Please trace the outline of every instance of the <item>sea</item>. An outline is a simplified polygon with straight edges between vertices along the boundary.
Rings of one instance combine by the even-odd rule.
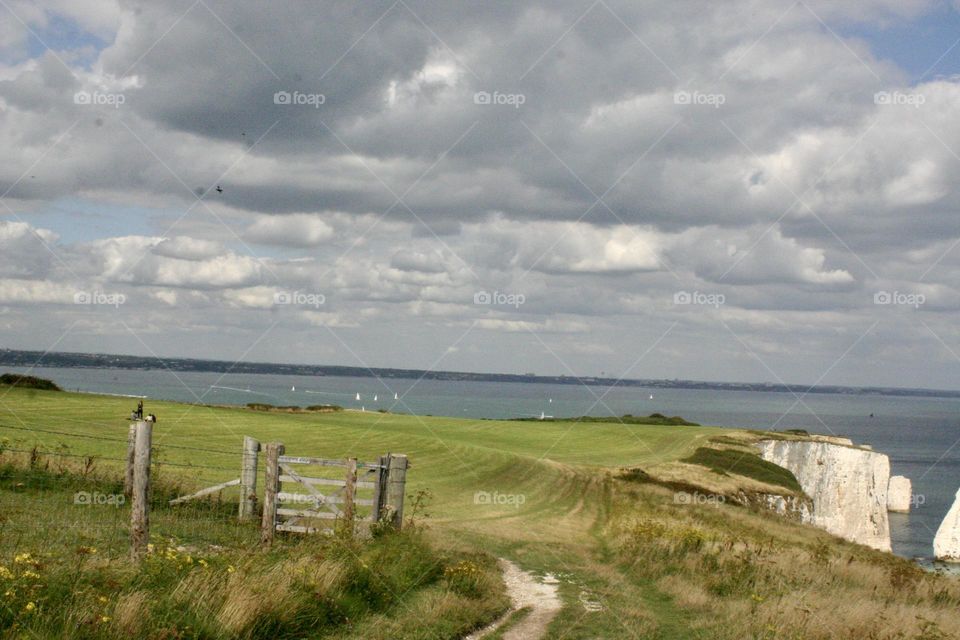
[[[676,415],[704,425],[765,429],[804,429],[812,433],[847,436],[859,444],[867,444],[891,457],[891,473],[912,479],[914,503],[910,514],[890,514],[893,552],[931,565],[935,532],[950,507],[960,484],[960,398],[889,396],[877,394],[811,393],[800,397],[788,392],[585,386],[573,384],[428,380],[397,378],[233,374],[147,370],[38,367],[29,373],[56,381],[63,388],[75,391],[117,394],[178,401],[236,405],[258,402],[282,405],[334,404],[353,409],[474,418],[558,417],[665,414]],[[4,371],[27,373],[25,368],[3,367]]]

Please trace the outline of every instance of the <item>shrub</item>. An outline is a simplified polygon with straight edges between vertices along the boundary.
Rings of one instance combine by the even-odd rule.
[[[696,450],[694,454],[681,461],[703,466],[723,475],[732,473],[754,479],[763,482],[787,488],[798,493],[802,492],[802,488],[794,475],[788,470],[764,460],[755,454],[739,451],[717,449],[701,447]]]
[[[0,385],[14,386],[22,388],[34,389],[50,391],[63,391],[60,387],[52,381],[45,379],[27,375],[13,374],[7,374],[0,375]]]

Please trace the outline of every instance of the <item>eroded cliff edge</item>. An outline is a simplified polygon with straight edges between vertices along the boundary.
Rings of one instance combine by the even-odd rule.
[[[889,524],[887,513],[887,496],[890,474],[890,459],[884,454],[842,443],[801,440],[762,440],[756,443],[762,458],[792,472],[813,504],[811,510],[801,513],[801,520],[848,540],[883,551],[891,551]]]

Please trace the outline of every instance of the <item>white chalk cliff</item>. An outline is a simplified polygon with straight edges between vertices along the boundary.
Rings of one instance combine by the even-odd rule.
[[[787,469],[795,475],[802,489],[813,501],[813,510],[803,514],[801,520],[848,540],[883,551],[891,551],[887,503],[890,463],[886,455],[864,449],[821,441],[764,440],[758,443],[762,458]]]
[[[892,476],[889,481],[888,490],[888,511],[895,512],[908,513],[910,510],[912,494],[912,485],[910,480],[903,476]]]
[[[942,560],[950,562],[960,562],[960,490],[958,490],[954,503],[938,529],[934,541],[934,553],[936,558]]]

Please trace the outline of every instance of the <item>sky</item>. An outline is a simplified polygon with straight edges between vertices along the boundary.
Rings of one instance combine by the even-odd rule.
[[[628,0],[491,2],[422,1],[275,3],[199,0],[1,0],[0,19],[0,348],[487,372],[960,389],[960,191],[960,2],[926,0],[663,2]]]

